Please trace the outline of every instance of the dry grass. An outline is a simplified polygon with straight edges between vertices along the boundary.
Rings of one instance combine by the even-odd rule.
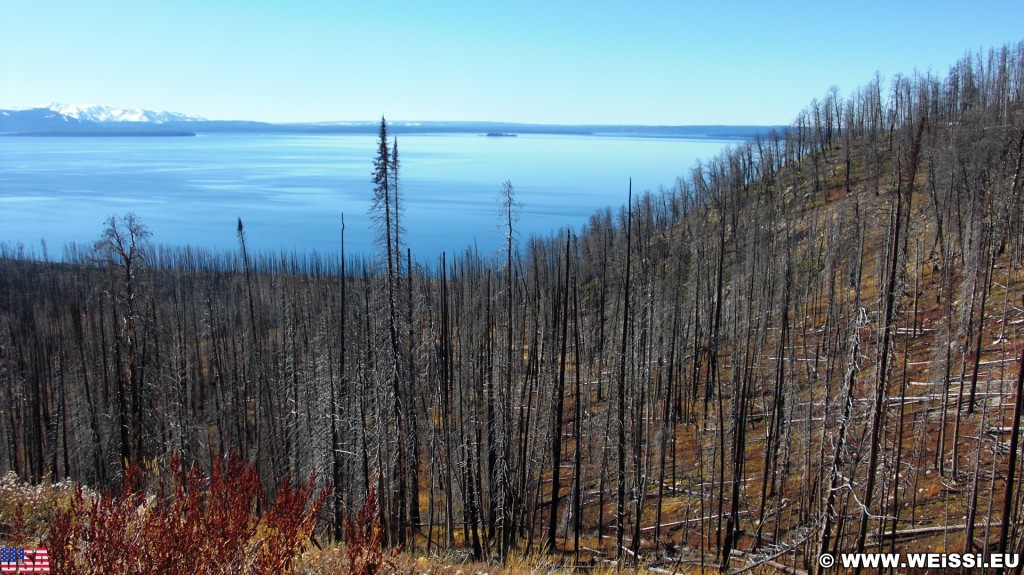
[[[34,486],[21,481],[12,470],[0,479],[0,523],[5,526],[4,542],[14,547],[38,547],[46,538],[55,517],[70,508],[77,487],[71,482],[52,483],[47,481]]]

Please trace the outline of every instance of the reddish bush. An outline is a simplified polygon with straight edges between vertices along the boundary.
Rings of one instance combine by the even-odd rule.
[[[224,466],[217,460],[208,479],[194,467],[184,472],[176,458],[171,460],[171,493],[162,496],[148,495],[136,489],[136,473],[129,473],[124,494],[118,497],[90,495],[78,488],[67,511],[59,512],[51,527],[49,541],[51,560],[56,572],[71,575],[109,574],[168,575],[235,573],[254,575],[288,573],[291,559],[302,551],[312,532],[316,516],[328,493],[326,489],[314,497],[314,478],[294,489],[287,479],[280,484],[273,505],[260,516],[256,511],[264,499],[255,469],[232,455]]]
[[[328,489],[321,490],[320,495],[315,495],[315,477],[311,476],[308,481],[297,488],[291,488],[289,478],[285,478],[279,485],[275,497],[274,504],[266,514],[258,532],[256,547],[250,553],[254,567],[254,573],[289,573],[292,561],[305,547],[315,526],[316,514],[325,501],[329,493]]]
[[[371,491],[363,505],[359,510],[354,522],[346,517],[345,524],[345,529],[347,541],[346,551],[348,562],[348,575],[376,575],[390,568],[395,568],[391,560],[385,558],[384,545],[384,534],[380,522],[380,510],[377,504],[375,493]],[[396,549],[391,552],[392,559],[400,550]]]

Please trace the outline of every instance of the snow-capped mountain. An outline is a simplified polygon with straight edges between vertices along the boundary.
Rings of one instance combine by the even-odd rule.
[[[68,117],[47,108],[37,108],[25,110],[0,110],[0,135],[21,133],[50,132],[56,131],[61,132],[78,129],[83,125],[83,121]]]
[[[171,112],[154,111],[139,109],[126,109],[108,106],[84,106],[56,103],[49,106],[48,109],[70,118],[86,121],[105,123],[110,122],[134,122],[163,123],[177,121],[204,121],[204,118]]]

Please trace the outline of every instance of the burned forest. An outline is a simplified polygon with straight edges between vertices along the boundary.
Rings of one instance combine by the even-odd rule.
[[[814,573],[821,553],[875,551],[1022,552],[1024,543],[1020,450],[1024,340],[1024,43],[965,56],[945,73],[876,78],[844,97],[835,88],[800,112],[790,127],[737,145],[693,167],[670,188],[641,192],[622,180],[623,208],[596,211],[584,228],[546,237],[520,237],[514,182],[499,183],[501,252],[419,253],[404,241],[397,141],[389,141],[383,121],[378,164],[366,167],[380,238],[377,256],[346,256],[341,215],[336,254],[253,253],[239,220],[237,250],[225,253],[161,244],[134,215],[115,215],[97,229],[97,242],[66,246],[58,262],[9,245],[0,252],[0,469],[33,484],[70,480],[102,490],[118,490],[134,464],[152,479],[171,472],[171,459],[210,473],[232,453],[251,466],[267,493],[288,477],[296,486],[309,477],[328,494],[315,522],[319,539],[345,539],[345,521],[372,499],[386,543],[423,553],[458,552],[482,561],[545,552],[573,562],[608,561],[729,569],[763,565]]]

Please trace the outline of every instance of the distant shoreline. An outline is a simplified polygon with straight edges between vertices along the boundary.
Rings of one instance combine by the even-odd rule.
[[[160,123],[134,122],[113,122],[81,120],[64,116],[47,109],[0,110],[0,136],[57,137],[184,137],[217,133],[300,134],[317,135],[340,134],[377,134],[379,122],[354,121],[350,122],[271,123],[240,120],[173,120]],[[394,135],[413,134],[475,134],[493,137],[510,137],[540,135],[558,135],[733,140],[745,140],[787,130],[788,126],[758,125],[687,125],[539,124],[486,121],[395,121],[388,123],[388,132]]]
[[[61,132],[57,131],[41,132],[28,132],[1,134],[6,136],[23,137],[58,138],[63,138],[68,137],[72,138],[91,137],[109,138],[156,137],[195,137],[197,134],[193,132],[177,131],[149,131],[141,130],[139,131],[71,131]]]
[[[631,138],[706,140],[747,140],[784,128],[775,126],[753,127],[741,127],[749,130],[716,130],[704,132],[695,130],[650,130],[610,129],[602,125],[597,131],[558,126],[533,126],[518,133],[508,132],[490,132],[482,133],[478,130],[455,128],[426,128],[418,126],[411,128],[402,126],[390,132],[399,135],[464,134],[477,133],[484,137],[495,138],[515,138],[521,135],[534,136],[580,136],[604,138],[626,137]],[[0,131],[0,137],[37,137],[60,138],[110,137],[119,138],[148,137],[194,137],[205,134],[354,135],[371,135],[369,131],[351,127],[301,126],[289,126],[273,125],[261,129],[256,127],[194,126],[195,130],[149,130],[145,129],[125,130],[118,129],[102,130],[80,130],[75,128],[58,130],[32,131]]]

